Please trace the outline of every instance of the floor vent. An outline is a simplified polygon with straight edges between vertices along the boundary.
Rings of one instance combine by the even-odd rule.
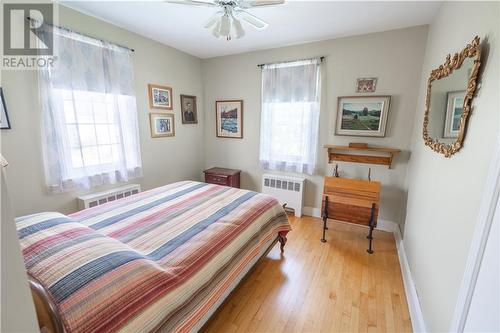
[[[140,184],[128,184],[128,185],[116,188],[105,191],[84,195],[77,198],[78,202],[78,209],[81,210],[88,208],[94,207],[102,204],[120,199],[140,192]]]
[[[282,204],[286,204],[286,207],[293,208],[296,216],[302,216],[304,190],[305,178],[299,177],[294,177],[271,174],[264,174],[262,177],[262,193],[264,193],[275,197]]]

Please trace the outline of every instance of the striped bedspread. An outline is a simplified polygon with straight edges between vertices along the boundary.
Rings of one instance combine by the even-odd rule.
[[[286,234],[291,228],[282,208],[274,198],[259,193],[215,185],[187,181],[172,184],[89,209],[67,216],[57,213],[44,213],[18,218],[16,222],[27,271],[45,287],[57,306],[67,332],[112,332],[189,331],[197,328],[200,320],[219,303],[227,290],[279,233]]]

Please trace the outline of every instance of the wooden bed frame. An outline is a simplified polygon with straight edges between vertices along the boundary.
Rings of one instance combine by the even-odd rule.
[[[32,276],[28,274],[28,279],[30,286],[35,308],[40,330],[42,332],[62,333],[65,332],[62,320],[57,310],[57,308],[54,302],[45,288]]]
[[[32,294],[39,326],[41,332],[54,333],[64,333],[65,331],[62,319],[58,311],[55,303],[47,291],[39,281],[29,274],[28,279]],[[284,252],[284,247],[287,241],[285,236],[278,235],[277,237],[266,250],[261,257],[261,258],[266,256],[278,241],[280,242],[280,248],[281,252]]]

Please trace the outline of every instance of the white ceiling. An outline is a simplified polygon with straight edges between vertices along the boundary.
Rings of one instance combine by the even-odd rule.
[[[100,18],[121,27],[201,58],[207,58],[295,44],[407,27],[428,24],[441,5],[441,2],[414,1],[380,2],[287,1],[284,5],[263,8],[255,8],[248,11],[266,21],[271,25],[265,30],[256,30],[243,21],[246,34],[242,39],[234,39],[230,41],[219,40],[212,36],[210,30],[204,29],[204,24],[216,9],[208,7],[188,6],[155,1],[73,1],[61,0],[63,4],[77,10]]]

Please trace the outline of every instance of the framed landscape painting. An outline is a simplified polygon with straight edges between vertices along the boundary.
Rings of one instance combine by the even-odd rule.
[[[175,136],[175,130],[174,115],[172,114],[150,113],[150,120],[151,134],[152,138],[168,137]]]
[[[154,109],[173,110],[172,95],[172,87],[163,86],[152,84],[148,84],[148,88],[149,100],[150,108]]]
[[[338,97],[338,106],[336,130],[337,135],[359,136],[376,137],[384,137],[385,133],[390,103],[390,96],[357,96],[347,97]]]
[[[243,138],[243,100],[226,100],[224,101],[216,101],[216,136],[223,138]]]
[[[461,120],[461,116],[463,112],[464,99],[466,91],[453,91],[447,93],[447,106],[445,122],[444,135],[442,135],[446,138],[457,138],[460,131]]]

